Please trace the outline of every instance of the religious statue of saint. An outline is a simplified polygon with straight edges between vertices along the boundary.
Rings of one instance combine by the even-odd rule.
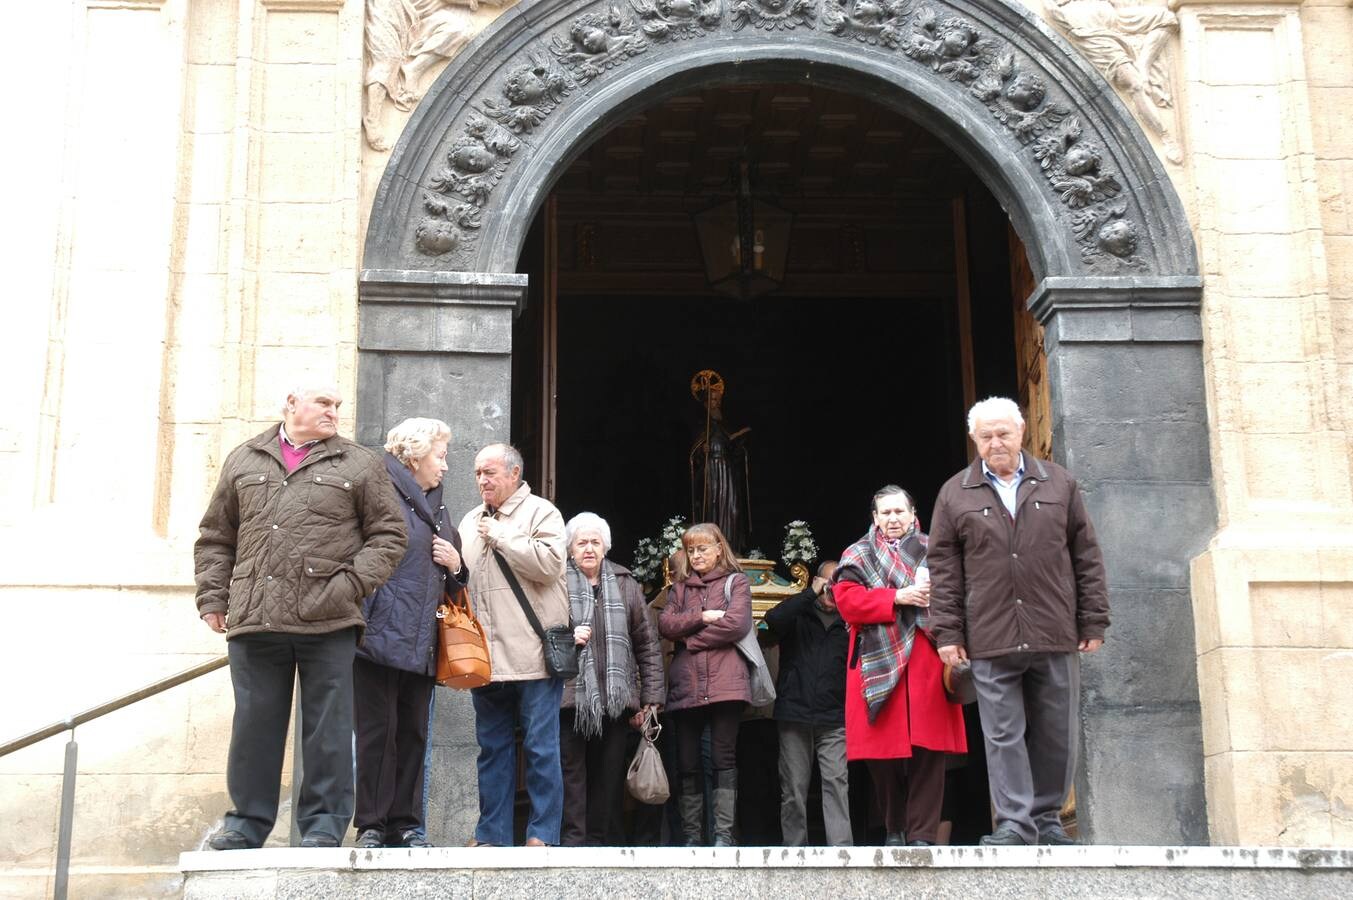
[[[704,408],[704,429],[693,445],[689,454],[693,522],[714,522],[723,531],[736,554],[747,552],[751,531],[748,474],[748,461],[744,438],[751,431],[747,426],[731,434],[724,424],[721,406],[725,387],[723,378],[714,370],[700,370],[691,380],[691,394]]]

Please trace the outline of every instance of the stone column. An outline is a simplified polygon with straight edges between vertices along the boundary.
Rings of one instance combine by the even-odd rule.
[[[1102,652],[1083,659],[1081,765],[1077,781],[1077,816],[1083,838],[1096,843],[1203,843],[1207,839],[1201,765],[1201,740],[1189,594],[1189,559],[1202,549],[1215,528],[1199,313],[1199,278],[1047,278],[1036,288],[1029,305],[1044,327],[1053,415],[1053,443],[1057,459],[1078,479],[1104,551],[1110,589],[1112,623]]]
[[[364,270],[360,286],[357,412],[357,439],[366,446],[381,447],[387,429],[410,415],[444,419],[452,428],[444,500],[454,523],[478,501],[472,480],[473,456],[487,443],[510,440],[512,321],[525,296],[527,275]],[[478,813],[474,712],[467,692],[438,688],[436,692],[431,742],[432,754],[428,780],[428,829],[431,842],[459,847],[472,836]]]
[[[1353,802],[1353,711],[1343,695],[1353,673],[1353,519],[1348,448],[1347,380],[1353,348],[1345,337],[1353,326],[1353,227],[1337,202],[1322,208],[1322,197],[1339,198],[1353,144],[1347,111],[1353,98],[1350,58],[1353,12],[1338,3],[1186,3],[1179,8],[1185,110],[1190,130],[1200,249],[1206,281],[1205,343],[1215,440],[1212,447],[1221,529],[1192,567],[1210,835],[1215,844],[1347,845],[1353,838],[1347,807]]]

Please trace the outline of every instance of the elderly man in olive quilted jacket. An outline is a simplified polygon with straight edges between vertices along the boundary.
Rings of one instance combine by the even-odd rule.
[[[353,813],[352,714],[352,665],[364,625],[360,603],[389,577],[405,552],[406,532],[399,499],[377,454],[337,435],[337,412],[342,400],[336,390],[302,388],[288,394],[282,422],[234,449],[228,456],[202,522],[194,553],[199,615],[210,628],[225,635],[236,704],[227,767],[227,785],[233,805],[210,846],[219,850],[261,847],[274,826],[294,679],[299,676],[303,775],[295,812],[303,846],[337,846]]]

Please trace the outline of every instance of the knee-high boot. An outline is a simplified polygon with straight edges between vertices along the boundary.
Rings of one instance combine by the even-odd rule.
[[[713,793],[714,817],[714,847],[730,847],[735,845],[733,837],[737,795],[737,769],[725,769],[715,771],[715,787]]]
[[[699,776],[686,775],[681,778],[681,794],[679,798],[679,807],[685,846],[703,846],[703,824],[704,814],[703,793]]]

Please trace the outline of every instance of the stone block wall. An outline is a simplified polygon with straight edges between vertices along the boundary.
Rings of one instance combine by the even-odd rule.
[[[1211,446],[1221,529],[1192,568],[1210,834],[1214,843],[1342,845],[1353,840],[1346,809],[1353,801],[1353,721],[1337,695],[1349,681],[1353,634],[1341,623],[1353,613],[1353,534],[1347,404],[1353,276],[1349,197],[1353,150],[1353,10],[1345,0],[1317,0],[1303,4],[1185,3],[1180,7],[1181,57],[1196,231],[1206,279],[1204,326],[1212,425]]]
[[[201,513],[226,451],[275,420],[288,389],[306,380],[335,381],[350,399],[355,387],[363,0],[64,0],[15,11],[14,65],[39,77],[17,100],[19,166],[11,177],[25,220],[7,243],[12,283],[3,317],[5,401],[0,410],[0,592],[10,638],[0,659],[0,677],[14,689],[0,709],[0,737],[8,739],[224,653],[224,642],[201,625],[193,606],[191,547]],[[223,770],[232,706],[229,676],[222,670],[77,730],[80,752],[73,849],[74,893],[143,896],[177,892],[176,854],[200,845],[226,807]],[[10,823],[0,855],[0,895],[50,893],[64,738],[56,737],[0,760],[0,816]],[[287,842],[287,784],[277,840]],[[340,428],[351,435],[355,419],[349,403]]]

